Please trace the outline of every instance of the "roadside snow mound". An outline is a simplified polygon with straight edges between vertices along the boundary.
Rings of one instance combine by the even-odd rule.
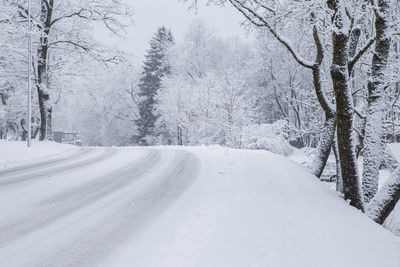
[[[4,140],[0,140],[0,168],[6,167],[17,164],[27,162],[25,161],[39,160],[43,158],[52,157],[62,154],[76,151],[80,149],[79,147],[70,145],[60,144],[53,142],[33,142],[31,148],[27,148],[26,142],[10,141]]]
[[[250,125],[242,129],[242,144],[243,148],[252,149],[260,149],[287,156],[293,153],[293,147],[289,143],[288,125],[286,121],[280,120],[272,124],[256,124]]]
[[[384,226],[389,229],[395,234],[400,237],[400,202],[398,202],[391,214],[387,218],[384,223]],[[392,157],[399,163],[400,163],[400,143],[395,143],[393,144],[389,144],[389,151]],[[381,185],[388,180],[391,174],[387,172],[386,178],[385,176],[383,180],[381,176],[380,179],[380,185]]]
[[[348,205],[333,192],[315,179],[305,168],[281,156],[263,151],[236,150],[216,147],[205,148],[179,148],[192,152],[200,159],[202,168],[198,178],[185,194],[156,221],[124,246],[126,247],[111,257],[109,262],[101,266],[117,266],[121,267],[140,266],[207,266],[230,267],[239,266],[308,267],[374,267],[378,266],[393,267],[400,267],[400,241],[388,231],[373,222],[363,214]]]

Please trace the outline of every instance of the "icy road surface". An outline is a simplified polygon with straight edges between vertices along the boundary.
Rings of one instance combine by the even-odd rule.
[[[190,153],[182,151],[166,151],[138,149],[134,150],[119,150],[111,148],[102,149],[86,148],[77,153],[61,158],[0,170],[0,266],[96,266],[111,252],[144,225],[156,219],[193,181],[197,176],[198,162]]]
[[[375,266],[400,267],[399,239],[391,233],[372,222],[362,214],[350,207],[333,192],[317,181],[301,166],[283,157],[266,152],[226,149],[218,147],[184,148],[100,148],[66,149],[59,153],[42,153],[43,159],[28,160],[27,156],[19,164],[14,155],[8,155],[7,161],[13,164],[0,167],[0,267],[60,267],[64,266],[135,267],[218,266],[225,267],[265,266],[282,267],[364,267]]]

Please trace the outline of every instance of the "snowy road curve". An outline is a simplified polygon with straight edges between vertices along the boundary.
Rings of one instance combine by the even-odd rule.
[[[6,169],[0,170],[0,266],[97,266],[110,253],[128,238],[153,221],[196,179],[198,170],[198,161],[192,154],[182,151],[150,150],[138,149],[131,151],[109,148],[87,148],[66,156]]]
[[[284,157],[264,151],[237,150],[220,147],[165,147],[143,148],[136,147],[114,148],[80,148],[66,146],[58,147],[51,144],[34,144],[38,151],[42,151],[43,157],[31,162],[34,150],[18,150],[32,153],[18,161],[20,152],[7,156],[2,152],[0,143],[0,190],[0,267],[225,267],[377,267],[400,267],[400,239],[351,207],[333,191],[310,174],[308,170]]]

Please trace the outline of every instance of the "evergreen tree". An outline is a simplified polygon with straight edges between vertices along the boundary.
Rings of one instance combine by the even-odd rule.
[[[157,119],[154,108],[156,103],[156,97],[158,92],[162,85],[162,79],[172,71],[167,59],[169,49],[174,43],[172,32],[163,26],[159,28],[150,42],[150,48],[147,52],[144,63],[142,76],[139,83],[140,92],[139,93],[140,98],[139,105],[139,119],[135,121],[138,128],[138,133],[134,140],[141,145],[151,145],[152,143],[151,139],[156,136],[155,129],[155,123]]]

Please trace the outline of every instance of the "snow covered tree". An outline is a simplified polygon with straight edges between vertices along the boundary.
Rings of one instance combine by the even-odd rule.
[[[130,19],[131,13],[126,5],[112,0],[95,0],[73,1],[42,0],[33,2],[32,11],[32,19],[34,27],[34,48],[36,49],[33,66],[36,79],[36,87],[37,91],[40,115],[40,140],[52,139],[52,116],[54,104],[57,100],[52,99],[56,85],[51,83],[52,66],[56,64],[53,60],[60,58],[64,52],[73,50],[77,53],[87,54],[98,59],[100,61],[114,61],[116,56],[97,49],[99,45],[91,39],[88,29],[92,23],[101,22],[109,30],[113,33],[119,34],[127,25],[122,22],[127,18]],[[17,15],[14,24],[26,22],[28,14],[26,1],[18,1],[2,0],[12,6]]]
[[[144,145],[150,145],[153,143],[152,138],[156,137],[157,133],[155,131],[155,124],[157,117],[155,113],[156,97],[162,86],[162,79],[166,76],[170,74],[171,68],[168,61],[168,54],[174,41],[171,31],[163,26],[159,28],[153,37],[150,42],[150,47],[145,58],[142,76],[139,82],[139,113],[139,117],[136,122],[138,129],[138,133],[135,138],[137,143]]]
[[[364,165],[364,169],[363,184],[364,194],[367,202],[372,201],[367,206],[367,214],[376,222],[383,224],[385,220],[393,210],[400,198],[400,175],[398,169],[394,172],[384,186],[378,192],[379,169],[383,148],[382,140],[383,120],[383,111],[385,107],[384,97],[386,70],[391,45],[392,31],[391,32],[392,21],[391,10],[393,10],[392,0],[379,0],[374,7],[375,17],[376,40],[375,51],[372,62],[371,77],[368,84],[368,105],[366,125],[366,141]]]
[[[26,69],[27,65],[26,50],[26,39],[27,25],[21,21],[18,10],[14,3],[4,0],[0,2],[0,31],[2,35],[0,39],[0,121],[0,138],[9,139],[25,139],[27,135],[26,118],[26,110],[25,106],[27,102],[26,90]],[[33,111],[32,118],[32,136],[36,137],[36,128],[38,119],[36,110]],[[36,105],[37,99],[33,96],[33,105]]]
[[[138,82],[141,72],[140,67],[129,61],[127,55],[125,59],[117,64],[113,64],[109,66],[92,62],[86,62],[93,68],[89,74],[81,77],[75,77],[73,82],[69,84],[73,89],[63,91],[69,96],[61,98],[54,111],[54,127],[57,129],[76,129],[79,133],[83,143],[86,145],[101,145],[106,146],[117,145],[119,146],[132,144],[132,137],[136,132],[136,127],[135,122],[138,117],[138,110],[137,106],[138,98]]]
[[[257,31],[257,46],[258,62],[255,64],[256,70],[254,79],[258,85],[254,89],[257,99],[257,105],[261,114],[257,119],[259,123],[273,123],[278,120],[285,120],[289,122],[290,133],[289,136],[292,144],[299,149],[305,146],[312,147],[317,146],[320,132],[323,127],[324,117],[324,113],[317,100],[314,91],[309,89],[313,87],[312,79],[310,79],[309,70],[297,64],[293,64],[293,58],[287,52],[283,46],[270,37],[270,35],[264,31]],[[285,72],[281,71],[285,68]]]
[[[340,0],[329,0],[327,3],[329,7],[333,11],[332,16],[333,29],[332,34],[333,53],[332,58],[331,74],[333,85],[336,96],[336,107],[338,114],[338,128],[337,133],[341,172],[344,186],[344,191],[345,199],[350,200],[350,205],[364,211],[363,196],[361,190],[355,153],[355,145],[353,135],[353,116],[354,112],[352,94],[349,84],[349,80],[348,75],[349,71],[348,64],[350,60],[349,55],[349,46],[351,29],[347,27],[351,24],[346,21],[346,11]]]
[[[304,3],[296,1],[284,1],[280,2],[272,1],[257,1],[235,0],[215,0],[214,3],[221,4],[228,2],[241,13],[242,13],[249,23],[258,28],[268,31],[280,44],[284,46],[298,64],[312,71],[315,93],[320,104],[325,114],[325,121],[324,126],[321,130],[320,140],[317,154],[314,160],[312,171],[318,177],[321,175],[329,155],[334,136],[336,124],[336,112],[323,87],[322,80],[322,65],[325,53],[323,45],[321,41],[319,26],[322,26],[321,21],[315,18],[317,11],[322,8],[316,2]],[[285,28],[294,21],[306,21],[311,18],[311,23],[307,22],[309,26],[305,25],[300,26],[311,30],[311,34],[308,35],[310,42],[315,48],[313,52],[315,55],[313,60],[309,60],[303,55],[305,51],[297,51],[297,47],[292,44],[292,40],[286,37],[280,32],[278,24]],[[295,11],[303,10],[297,13]],[[306,14],[307,18],[302,14]]]
[[[383,145],[382,138],[385,103],[386,70],[391,44],[391,34],[390,30],[391,24],[391,0],[379,0],[374,8],[375,14],[376,43],[371,66],[371,76],[368,82],[368,106],[366,115],[365,134],[365,144],[363,152],[364,157],[363,168],[363,179],[362,184],[364,196],[364,200],[368,202],[372,199],[378,190],[379,170],[380,163],[383,155]]]
[[[224,40],[216,36],[214,30],[209,28],[204,22],[196,20],[190,26],[182,44],[176,48],[180,53],[173,53],[171,60],[171,75],[164,79],[164,85],[158,95],[156,109],[158,117],[157,122],[157,129],[164,129],[164,135],[158,139],[158,144],[178,144],[182,145],[217,144],[238,148],[242,148],[241,141],[243,128],[254,122],[258,114],[256,95],[253,91],[255,82],[252,75],[256,65],[254,50],[240,41],[235,39]]]
[[[258,0],[254,1],[242,0],[213,0],[217,4],[228,2],[242,14],[248,22],[257,28],[266,30],[289,52],[298,64],[312,71],[312,76],[315,92],[320,105],[325,113],[325,124],[322,130],[317,154],[314,160],[312,171],[316,176],[320,176],[327,160],[334,139],[337,119],[339,124],[337,137],[340,157],[340,164],[344,186],[345,198],[350,200],[350,204],[363,210],[363,200],[356,162],[354,155],[355,145],[353,134],[353,118],[354,110],[352,102],[353,98],[349,78],[356,64],[374,42],[375,38],[360,38],[362,30],[360,17],[365,16],[365,1],[361,6],[359,1],[280,1]],[[333,86],[333,94],[336,100],[336,110],[333,105],[332,99],[328,98],[322,81],[328,78],[323,74],[323,63],[328,54],[332,57],[331,72],[331,82]],[[287,38],[285,34],[291,26],[304,29],[303,34],[308,42],[293,45],[294,38]],[[306,51],[316,54],[314,60],[307,59]],[[329,39],[330,35],[332,39],[332,46],[322,41]],[[311,51],[307,49],[310,45],[314,46]],[[332,23],[331,27],[327,27],[328,23]]]

